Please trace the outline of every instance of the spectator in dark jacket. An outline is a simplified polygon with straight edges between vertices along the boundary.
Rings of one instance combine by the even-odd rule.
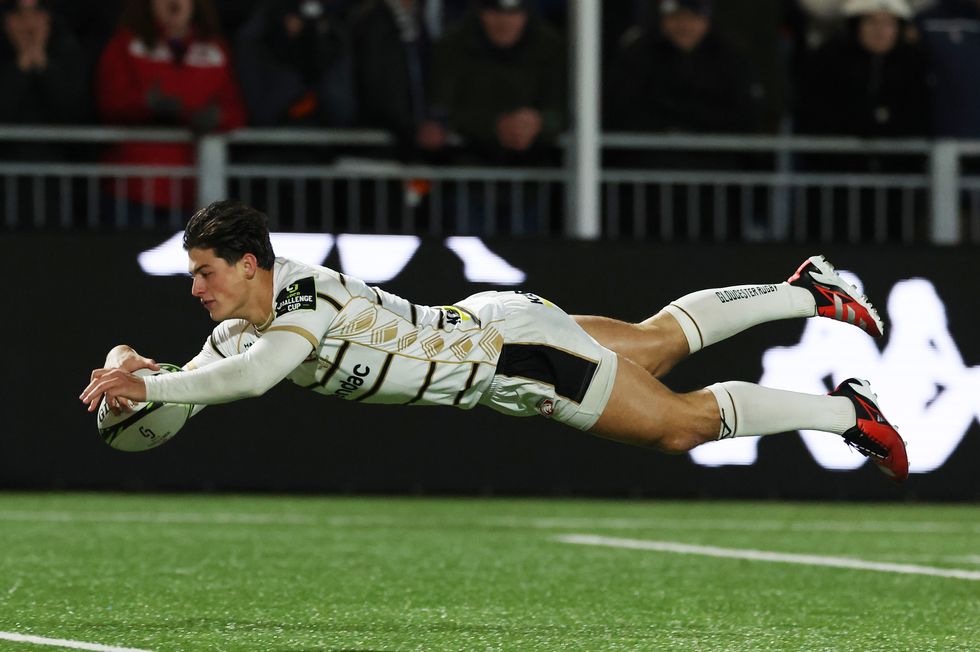
[[[873,137],[903,137],[926,136],[930,127],[930,114],[926,56],[919,45],[906,39],[906,26],[912,12],[905,0],[850,0],[843,6],[848,22],[846,32],[824,44],[813,56],[799,85],[798,131],[803,133]]]
[[[550,159],[548,147],[553,146],[565,123],[565,71],[563,46],[556,32],[529,10],[526,0],[480,0],[477,11],[445,36],[437,49],[433,98],[437,114],[444,112],[450,128],[463,138],[474,161],[507,164],[532,164]]]
[[[9,0],[1,5],[3,28],[3,35],[0,42],[0,123],[17,124],[51,124],[76,122],[81,118],[85,89],[83,83],[83,66],[77,41],[63,21],[49,11],[45,3],[38,0]],[[23,154],[28,154],[27,148],[16,148]],[[8,146],[7,155],[12,153]]]
[[[933,131],[935,136],[980,139],[980,0],[940,0],[937,5],[919,15],[917,23],[929,54],[931,74],[934,85],[932,96],[933,104]]]
[[[66,22],[44,2],[36,0],[8,0],[0,5],[0,19],[3,29],[0,39],[0,124],[54,124],[75,122],[83,117],[85,92],[83,73],[84,68],[77,42]],[[36,204],[36,197],[55,198],[58,193],[55,179],[33,179],[8,177],[6,183],[0,184],[0,206],[12,207],[25,221],[40,224],[60,219],[57,201],[46,201],[43,206]],[[63,162],[70,153],[69,147],[59,143],[0,141],[0,160],[24,162],[33,161]]]
[[[659,0],[652,23],[637,27],[624,35],[609,89],[608,124],[616,129],[638,131],[738,132],[752,130],[757,126],[759,90],[746,57],[712,28],[710,0]]]
[[[419,0],[367,0],[352,19],[352,37],[360,125],[390,130],[398,139],[403,155],[410,156],[419,149],[438,150],[445,144],[446,132],[442,125],[429,119],[428,91],[430,83],[431,43]]]
[[[259,8],[240,32],[236,41],[237,67],[251,123],[260,126],[287,126],[310,125],[333,127],[351,126],[355,120],[355,108],[352,59],[348,34],[332,0],[272,0]]]

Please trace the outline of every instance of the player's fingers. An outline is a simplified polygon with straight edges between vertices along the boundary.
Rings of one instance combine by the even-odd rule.
[[[154,371],[159,371],[160,367],[158,363],[154,360],[150,358],[145,358],[146,368],[150,369]]]
[[[104,368],[100,368],[92,371],[90,378],[90,382],[94,381],[104,375],[110,371],[110,369]]]
[[[114,414],[118,414],[118,408],[115,403],[116,398],[108,387],[104,387],[100,382],[90,393],[87,398],[82,401],[88,404],[87,412],[94,412],[98,407],[103,396],[108,407]]]
[[[85,403],[96,404],[96,399],[102,396],[105,392],[111,379],[102,378],[94,381],[84,390],[80,398]]]
[[[85,387],[79,396],[79,399],[83,402],[87,403],[88,402],[87,398],[94,386],[97,381],[93,380]]]

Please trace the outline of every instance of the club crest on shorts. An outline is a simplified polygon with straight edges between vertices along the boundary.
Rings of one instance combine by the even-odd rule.
[[[547,418],[551,418],[554,415],[556,403],[553,399],[544,399],[537,404],[537,409],[541,415]]]

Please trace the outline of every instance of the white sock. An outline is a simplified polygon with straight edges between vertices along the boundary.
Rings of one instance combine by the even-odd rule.
[[[698,291],[681,297],[665,308],[679,323],[688,341],[691,354],[703,348],[728,338],[755,325],[782,319],[810,317],[816,315],[816,304],[809,291],[784,282],[773,285],[748,285]]]
[[[856,424],[856,414],[851,401],[844,397],[806,394],[763,387],[755,384],[737,381],[729,381],[708,386],[719,405],[721,416],[719,439],[747,436],[755,436],[809,429],[841,434]]]

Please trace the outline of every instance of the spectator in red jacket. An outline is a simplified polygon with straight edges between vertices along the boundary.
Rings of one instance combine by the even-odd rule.
[[[233,129],[245,125],[245,109],[238,86],[233,76],[228,48],[219,36],[219,24],[212,0],[128,0],[119,29],[103,51],[97,73],[97,104],[103,122],[126,125],[170,125],[190,127],[196,133]],[[173,188],[169,178],[154,179],[149,185],[136,177],[127,183],[125,194],[130,202],[160,208],[191,209],[195,200],[193,183],[188,179]],[[109,160],[116,163],[155,165],[191,165],[194,159],[194,147],[181,143],[124,143],[110,151]]]

